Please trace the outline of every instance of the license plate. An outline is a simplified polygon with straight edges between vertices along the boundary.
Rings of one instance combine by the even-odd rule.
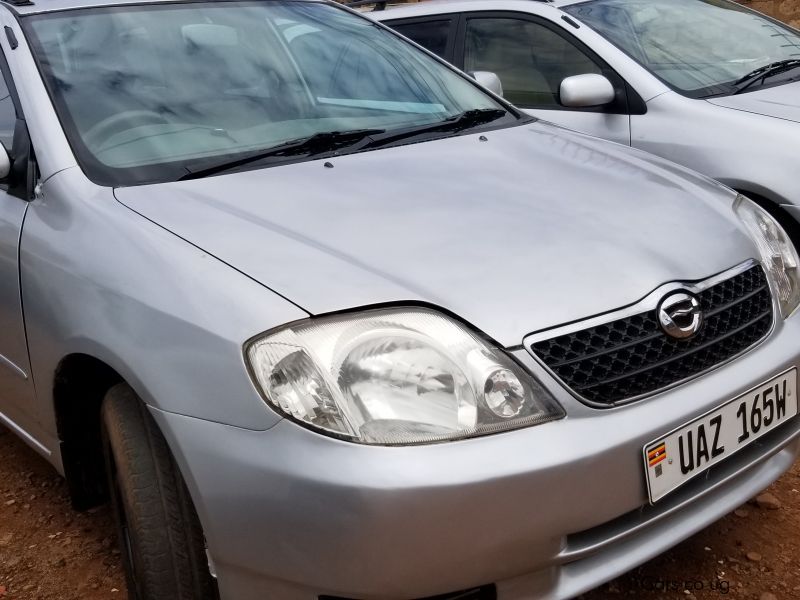
[[[787,421],[798,413],[797,387],[797,369],[791,369],[684,426],[645,446],[643,450],[644,464],[650,502],[654,503],[693,478]]]

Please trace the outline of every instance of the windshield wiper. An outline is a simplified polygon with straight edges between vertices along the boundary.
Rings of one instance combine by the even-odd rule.
[[[357,144],[366,138],[384,133],[385,129],[361,129],[357,130],[322,132],[307,137],[288,141],[273,147],[248,154],[235,159],[224,160],[192,171],[187,167],[188,173],[177,179],[181,181],[203,178],[234,169],[252,163],[271,158],[280,158],[296,156],[312,156],[329,152],[334,152]]]
[[[769,77],[789,71],[800,66],[800,59],[787,59],[769,64],[756,69],[734,82],[734,95],[738,94],[748,89],[757,83],[762,83]]]
[[[374,148],[391,144],[395,142],[418,136],[424,134],[448,132],[455,133],[495,121],[509,114],[507,110],[501,109],[488,108],[486,109],[472,109],[446,119],[440,122],[393,131],[381,136],[374,136],[372,140],[363,145],[362,149]]]
[[[405,139],[424,134],[447,132],[457,132],[496,121],[509,113],[505,109],[471,109],[440,122],[387,132],[383,129],[367,129],[318,133],[308,137],[289,141],[274,147],[229,160],[192,170],[177,180],[183,181],[207,177],[252,163],[271,158],[280,158],[303,155],[311,156],[355,147],[359,150],[380,147]]]

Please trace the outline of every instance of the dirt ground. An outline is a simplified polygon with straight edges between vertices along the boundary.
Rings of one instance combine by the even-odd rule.
[[[47,463],[10,433],[0,427],[0,597],[4,600],[123,600],[127,598],[111,517],[105,508],[83,513],[74,512],[70,507],[64,482]],[[800,463],[767,491],[774,497],[766,502],[771,507],[750,503],[673,549],[639,568],[584,596],[582,600],[606,600],[610,598],[711,600],[726,597],[760,600],[800,600],[800,467]]]
[[[64,481],[47,462],[0,426],[0,598],[22,600],[95,600],[110,598],[125,600],[127,596],[110,512],[105,508],[79,513],[71,509]]]
[[[795,27],[800,27],[800,0],[736,0],[744,5],[767,14],[784,21]]]

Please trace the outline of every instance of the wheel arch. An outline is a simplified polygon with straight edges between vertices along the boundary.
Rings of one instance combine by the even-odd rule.
[[[102,444],[100,432],[100,407],[107,391],[115,385],[125,381],[118,371],[104,361],[89,354],[74,353],[61,358],[54,373],[52,394],[63,467],[72,503],[77,510],[84,510],[105,502],[108,496],[104,467]]]

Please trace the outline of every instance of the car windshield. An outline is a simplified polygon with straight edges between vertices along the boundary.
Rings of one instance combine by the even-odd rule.
[[[328,149],[346,152],[348,145],[367,135],[396,132],[459,120],[449,135],[492,120],[494,126],[515,122],[520,118],[462,76],[379,25],[339,7],[321,2],[220,2],[147,5],[74,10],[26,17],[25,29],[71,145],[83,169],[92,180],[109,186],[175,180],[211,165],[250,156],[284,145],[294,147],[282,160],[303,160]],[[297,144],[314,136],[311,143]]]
[[[566,7],[566,11],[600,33],[677,91],[693,97],[728,94],[736,92],[736,82],[756,69],[777,62],[800,58],[800,36],[793,30],[726,0],[595,0]],[[795,70],[785,76],[800,77],[800,70]]]

